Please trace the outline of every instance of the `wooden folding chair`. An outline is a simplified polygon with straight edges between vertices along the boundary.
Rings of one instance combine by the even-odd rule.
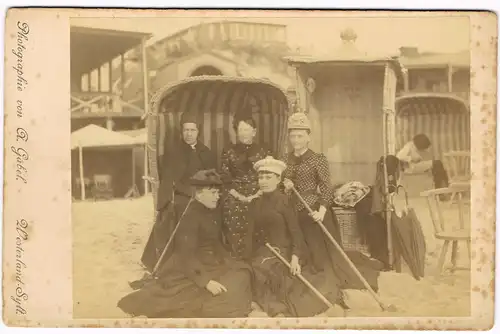
[[[449,179],[450,184],[456,183],[469,182],[471,178],[470,160],[471,156],[469,151],[451,151],[444,154],[445,162],[448,167]]]
[[[461,186],[470,182],[471,178],[471,170],[470,151],[451,151],[444,154],[444,161],[447,168],[449,180],[449,185],[453,187],[455,185]],[[453,193],[450,200],[450,203],[453,203],[457,195]]]
[[[458,241],[466,241],[469,260],[471,256],[471,243],[470,228],[466,228],[463,195],[470,191],[470,184],[463,184],[461,185],[456,185],[446,188],[434,189],[422,192],[420,196],[426,197],[435,233],[435,238],[443,241],[438,262],[437,273],[438,277],[442,273],[446,257],[450,243],[452,244],[452,252],[451,256],[452,272],[458,269],[468,269],[470,268],[457,268]],[[452,222],[445,217],[444,207],[447,207],[448,211],[451,209],[440,200],[440,195],[445,194],[456,194],[458,202],[458,226],[450,226]]]

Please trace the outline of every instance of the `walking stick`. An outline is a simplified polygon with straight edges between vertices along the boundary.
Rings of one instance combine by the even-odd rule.
[[[155,265],[151,274],[145,274],[141,279],[128,283],[134,289],[139,289],[144,285],[146,281],[157,278],[155,277],[165,256],[169,247],[173,241],[173,240],[182,220],[188,209],[193,200],[192,196],[187,205],[179,219],[175,227],[170,236],[168,241],[163,250]]]
[[[325,296],[321,294],[321,292],[314,287],[308,280],[304,278],[302,274],[301,273],[294,276],[298,277],[309,289],[311,289],[316,296],[323,301],[324,304],[330,308],[333,308],[334,306]],[[291,268],[291,264],[268,243],[266,243],[265,246],[280,260],[289,268]]]
[[[386,311],[396,311],[395,305],[386,305],[381,301],[379,297],[349,258],[347,255],[324,225],[322,222],[316,222],[320,227],[331,242],[340,253],[341,255],[361,281],[362,283],[382,309],[382,310]],[[294,187],[291,188],[295,194],[311,215],[313,211]]]
[[[162,261],[165,256],[168,249],[173,240],[182,220],[182,219],[186,213],[190,205],[193,200],[191,197],[186,207],[180,217],[169,239],[160,256],[151,274],[154,278],[160,266]]]

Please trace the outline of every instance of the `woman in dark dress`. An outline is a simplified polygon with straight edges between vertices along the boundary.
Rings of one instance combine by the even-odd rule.
[[[261,145],[254,143],[257,127],[249,109],[244,109],[236,114],[233,123],[233,127],[237,135],[237,143],[223,150],[221,157],[221,172],[225,185],[223,212],[223,223],[225,238],[229,246],[232,256],[236,258],[242,258],[245,252],[245,244],[244,239],[247,234],[249,219],[249,210],[252,201],[260,196],[257,173],[253,168],[254,163],[262,159],[271,154],[270,150]]]
[[[220,216],[217,209],[220,187],[222,182],[215,170],[201,170],[191,177],[190,183],[194,188],[194,196],[178,229],[174,239],[172,256],[168,258],[158,273],[158,278],[149,282],[144,287],[125,296],[116,305],[124,312],[133,316],[145,316],[149,318],[225,318],[246,317],[251,311],[251,302],[252,294],[251,285],[252,271],[249,265],[230,256],[222,245]]]
[[[323,273],[328,277],[327,284],[334,284],[344,289],[364,289],[362,282],[354,273],[337,249],[327,237],[321,228],[316,222],[321,222],[336,240],[338,244],[342,245],[339,226],[335,216],[331,209],[333,202],[333,190],[331,183],[328,161],[324,154],[315,152],[308,148],[311,130],[309,121],[304,113],[296,113],[290,116],[288,123],[289,140],[293,150],[286,158],[287,168],[284,173],[284,182],[285,189],[290,195],[295,207],[298,211],[299,224],[303,233],[307,251],[306,257],[314,272]],[[361,267],[357,267],[376,291],[378,272],[365,266]],[[312,215],[290,189],[295,188],[308,205],[313,211]]]
[[[328,307],[302,283],[294,275],[301,273],[314,285],[325,278],[314,274],[309,270],[310,266],[302,260],[303,269],[300,261],[304,247],[303,236],[298,222],[296,213],[287,196],[282,193],[278,187],[281,182],[281,175],[286,166],[282,161],[268,157],[255,163],[255,168],[258,172],[260,190],[263,192],[261,197],[256,200],[252,210],[252,233],[250,261],[254,270],[254,299],[269,316],[284,316],[295,317],[312,316],[325,311]],[[333,284],[333,289],[320,291],[334,304],[341,298],[340,291]],[[285,258],[290,262],[290,268],[273,255],[266,245],[266,243],[273,247]]]

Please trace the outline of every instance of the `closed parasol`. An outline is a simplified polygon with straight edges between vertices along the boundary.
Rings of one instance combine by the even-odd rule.
[[[399,185],[398,190],[403,189],[405,192],[405,196],[406,206],[400,217],[393,210],[391,219],[392,221],[393,240],[394,250],[397,258],[402,257],[407,264],[414,278],[418,280],[424,276],[425,270],[426,242],[420,222],[413,208],[409,206],[408,197],[403,187]]]

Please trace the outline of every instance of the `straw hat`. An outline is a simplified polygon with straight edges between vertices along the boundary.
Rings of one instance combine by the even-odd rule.
[[[275,159],[271,156],[267,156],[267,157],[261,160],[257,161],[254,165],[254,169],[258,172],[266,171],[267,172],[271,172],[281,176],[283,172],[286,168],[287,167],[285,163],[279,160]]]
[[[287,123],[288,130],[297,129],[307,130],[311,130],[311,125],[309,120],[305,114],[301,112],[299,112],[292,114],[288,119],[288,125]]]

